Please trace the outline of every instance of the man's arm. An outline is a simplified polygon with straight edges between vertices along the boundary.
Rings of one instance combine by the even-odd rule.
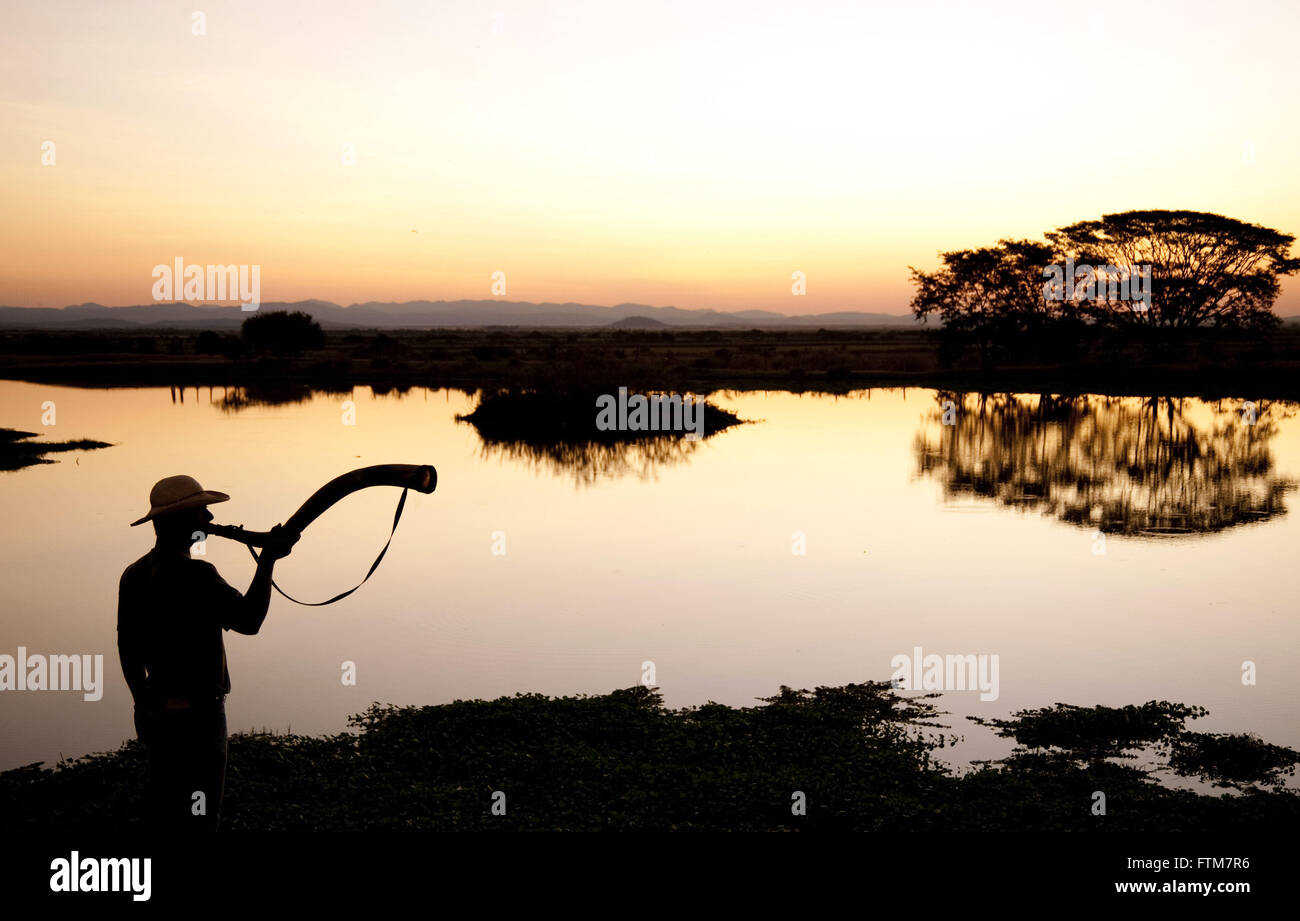
[[[272,576],[275,560],[269,554],[263,553],[259,560],[254,577],[248,589],[232,607],[232,615],[225,625],[235,632],[246,635],[254,635],[259,632],[268,612],[272,587]]]
[[[263,548],[254,577],[247,591],[231,607],[231,614],[224,625],[235,632],[246,635],[254,635],[259,632],[268,612],[272,588],[273,569],[276,561],[288,555],[298,536],[283,533],[279,524],[270,531],[275,538]]]
[[[149,693],[147,673],[139,645],[139,641],[133,625],[129,591],[125,573],[119,585],[118,614],[118,646],[119,656],[124,676],[136,707],[143,707],[148,703]]]

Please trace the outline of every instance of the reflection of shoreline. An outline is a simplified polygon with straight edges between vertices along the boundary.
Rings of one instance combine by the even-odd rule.
[[[217,403],[223,412],[236,413],[249,408],[282,406],[307,403],[321,395],[351,395],[353,388],[343,388],[338,390],[315,388],[292,384],[279,385],[257,385],[222,388],[222,397]],[[173,402],[177,401],[177,390],[183,403],[184,388],[173,388]],[[375,389],[374,396],[382,395],[381,391]]]
[[[246,409],[302,405],[320,397],[348,398],[353,396],[358,388],[353,386],[317,387],[288,382],[275,384],[236,386],[169,385],[171,402],[180,406],[188,402],[215,406],[225,413],[236,414]],[[367,388],[372,398],[391,396],[400,399],[417,390],[432,393],[434,389],[421,387],[382,385],[374,385]]]
[[[1276,419],[1295,411],[1282,404],[1260,404],[1255,425],[1245,425],[1237,409],[1216,411],[1195,400],[1152,398],[1070,397],[939,393],[929,420],[932,427],[917,434],[915,448],[919,473],[942,480],[946,499],[970,494],[1008,506],[1035,509],[1065,522],[1109,534],[1162,536],[1212,532],[1285,514],[1284,496],[1297,484],[1274,473],[1269,443],[1276,434]],[[1198,406],[1215,413],[1210,427],[1194,424],[1189,417]],[[941,425],[943,401],[953,401],[952,425]]]

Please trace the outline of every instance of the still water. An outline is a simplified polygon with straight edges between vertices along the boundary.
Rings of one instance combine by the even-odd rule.
[[[964,719],[1059,703],[1121,705],[1161,698],[1209,707],[1191,729],[1254,733],[1270,742],[1300,747],[1300,625],[1295,602],[1300,415],[1293,404],[1259,403],[1249,426],[1238,403],[1124,398],[959,397],[922,389],[865,391],[839,397],[756,392],[715,394],[712,402],[747,421],[699,441],[587,449],[484,439],[458,419],[478,402],[460,391],[326,394],[272,406],[223,389],[85,389],[0,381],[0,426],[40,432],[42,440],[99,439],[112,448],[49,455],[55,462],[0,475],[4,564],[0,654],[103,654],[104,697],[88,702],[78,692],[0,692],[0,769],[112,749],[133,735],[131,702],[116,656],[116,591],[121,571],[152,545],[151,527],[127,527],[147,510],[149,488],[161,477],[184,472],[233,499],[212,509],[218,522],[263,529],[288,517],[315,488],[348,469],[378,463],[434,463],[440,476],[434,495],[411,494],[394,542],[377,574],[353,596],[325,608],[298,607],[277,596],[259,636],[225,635],[233,688],[226,705],[231,729],[334,733],[372,701],[419,705],[536,691],[548,695],[596,694],[639,683],[649,662],[668,705],[749,704],[780,689],[890,679],[895,655],[997,655],[997,699],[971,691],[946,692],[939,702],[964,740],[947,757],[955,766],[1008,753],[1010,745]],[[304,600],[323,600],[359,581],[387,536],[398,491],[374,488],[352,495],[311,526],[275,574],[283,589]],[[213,537],[204,557],[242,591],[254,566],[244,546]],[[356,686],[341,682],[344,662],[355,663]],[[1242,684],[1244,662],[1255,663],[1257,684]],[[54,401],[56,425],[42,426],[45,402]]]

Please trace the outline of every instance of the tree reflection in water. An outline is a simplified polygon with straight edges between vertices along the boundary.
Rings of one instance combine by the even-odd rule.
[[[1275,473],[1269,443],[1276,433],[1277,420],[1295,411],[1287,403],[1257,403],[1254,424],[1247,424],[1239,403],[1214,404],[1186,398],[941,393],[914,443],[919,473],[942,481],[946,498],[974,495],[1005,505],[1037,510],[1072,524],[1115,535],[1174,535],[1212,532],[1285,514],[1284,496],[1296,483]],[[942,425],[944,404],[951,399],[956,412],[951,425]]]
[[[634,442],[612,443],[589,442],[548,444],[535,442],[483,439],[483,457],[498,456],[526,462],[556,475],[573,477],[578,485],[589,486],[601,479],[634,475],[643,480],[653,478],[657,469],[684,463],[702,442],[689,442],[680,437],[659,436]]]

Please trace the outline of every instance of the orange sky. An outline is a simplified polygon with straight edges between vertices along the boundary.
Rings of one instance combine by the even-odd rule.
[[[1300,5],[1292,3],[955,3],[480,2],[171,3],[126,1],[9,5],[0,16],[0,163],[5,181],[0,226],[0,305],[146,304],[156,263],[258,264],[264,302],[317,297],[334,301],[489,298],[492,272],[506,272],[506,299],[814,312],[853,309],[903,313],[910,293],[907,265],[932,268],[939,250],[976,246],[1130,208],[1206,209],[1300,235],[1300,127],[1290,115],[1297,92]],[[1300,313],[1300,283],[1292,280],[1277,310]],[[807,274],[807,296],[791,295],[793,271]],[[194,5],[204,7],[206,34],[194,35]],[[41,164],[46,141],[54,142],[55,165]]]

